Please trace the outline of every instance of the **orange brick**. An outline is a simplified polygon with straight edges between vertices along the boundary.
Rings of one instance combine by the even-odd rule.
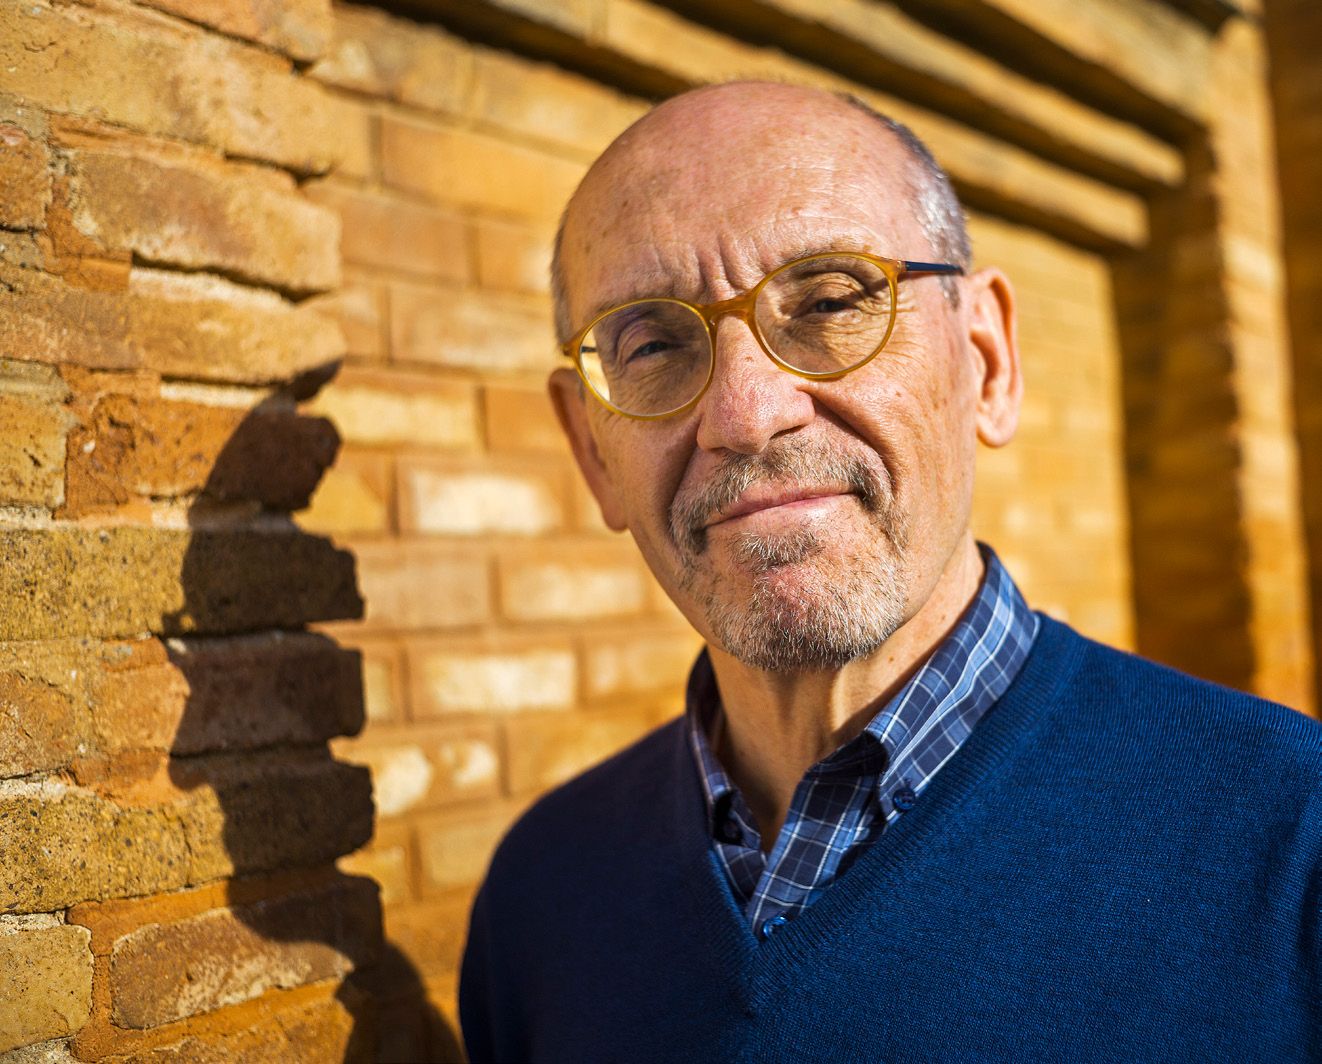
[[[152,384],[135,389],[139,394],[101,391],[120,382],[114,378],[74,378],[81,422],[70,435],[64,515],[82,515],[120,506],[134,498],[166,498],[202,493],[216,500],[254,499],[274,509],[298,509],[305,505],[322,474],[334,458],[339,442],[335,430],[326,419],[301,417],[289,410],[212,405],[158,397]]]
[[[399,362],[421,362],[486,371],[549,370],[555,363],[555,343],[547,306],[544,301],[420,286],[400,283],[391,286],[392,330],[392,357]]]
[[[436,890],[428,899],[388,909],[385,915],[386,933],[391,944],[400,950],[404,961],[411,967],[410,982],[416,982],[418,973],[429,975],[455,971],[458,966],[472,902],[472,890],[466,885],[456,888]]]
[[[0,1052],[74,1033],[87,1021],[91,1008],[92,970],[91,937],[88,929],[56,923],[54,917],[24,918],[0,917],[0,970],[6,973],[0,988]]]
[[[235,156],[268,160],[301,172],[326,172],[336,160],[336,139],[319,85],[293,73],[289,62],[253,46],[239,44],[155,13],[120,6],[110,10],[62,7],[35,1],[22,5],[0,24],[0,48],[7,57],[6,91],[52,112],[94,115],[116,126],[216,146]],[[87,71],[131,71],[133,76],[88,78]],[[153,90],[168,85],[170,92]]]
[[[476,392],[470,385],[436,380],[420,374],[348,372],[319,394],[308,410],[330,418],[348,444],[461,448],[477,446],[479,435]]]
[[[542,452],[568,456],[568,446],[544,387],[529,387],[488,383],[483,388],[484,416],[487,446],[493,450]]]
[[[35,229],[43,226],[46,211],[52,199],[52,181],[49,152],[44,143],[28,129],[14,121],[0,121],[0,221],[9,229]]]
[[[323,183],[309,191],[313,201],[335,210],[342,222],[341,254],[347,264],[416,274],[439,280],[463,283],[469,276],[468,235],[464,221],[457,216],[397,198],[353,190],[338,185]]]
[[[376,627],[408,630],[461,628],[480,623],[491,615],[490,582],[486,566],[476,559],[470,550],[457,550],[448,546],[415,541],[401,541],[385,543],[363,543],[356,547],[361,585],[367,603],[366,622]]]
[[[74,200],[74,225],[110,252],[129,251],[144,260],[160,264],[221,272],[260,284],[301,293],[330,289],[339,283],[339,264],[336,254],[337,222],[333,212],[304,198],[287,175],[240,164],[223,165],[201,155],[152,151],[149,146],[123,141],[110,150],[83,148],[66,151]]]
[[[544,546],[535,554],[507,552],[499,559],[500,605],[504,616],[515,621],[554,621],[630,615],[646,610],[648,597],[647,583],[640,560],[626,550],[608,551],[599,546],[589,548],[577,543],[567,543],[563,546]]]
[[[0,552],[8,563],[0,568],[0,640],[58,638],[79,635],[134,638],[147,631],[166,634],[219,633],[281,627],[297,628],[313,620],[348,619],[362,608],[355,589],[353,556],[316,537],[284,531],[212,530],[176,530],[123,526],[98,530],[76,528],[0,530]],[[35,585],[27,574],[41,572],[44,579]]]
[[[388,186],[440,203],[471,209],[504,212],[553,224],[584,172],[586,166],[479,132],[417,123],[386,116],[381,123],[382,177]]]
[[[5,428],[0,435],[0,505],[36,506],[54,509],[63,501],[66,439],[73,420],[60,401],[65,390],[58,377],[45,371],[45,367],[17,365],[8,373],[0,363],[0,422]]]
[[[564,709],[574,704],[577,688],[577,664],[571,647],[565,642],[521,642],[503,636],[499,645],[459,643],[414,643],[409,648],[410,672],[414,688],[415,713],[418,717],[465,713],[507,712],[528,709]]]
[[[153,923],[126,934],[113,944],[110,965],[112,1021],[122,1027],[147,1028],[251,999],[273,987],[293,987],[346,974],[356,966],[369,964],[379,949],[381,923],[376,886],[366,879],[344,879],[324,889],[202,913],[173,923]]]
[[[519,795],[539,792],[560,784],[633,742],[674,715],[676,711],[664,706],[625,711],[582,712],[570,715],[554,714],[524,714],[505,725],[508,763],[508,785],[511,794]]]
[[[336,361],[343,351],[343,340],[336,324],[304,306],[297,307],[274,295],[205,276],[135,268],[129,275],[129,292],[94,291],[68,285],[35,270],[0,266],[0,282],[7,290],[0,322],[0,348],[22,360],[110,369],[150,368],[175,378],[257,384],[283,382]]]
[[[406,531],[452,535],[510,534],[535,535],[563,528],[565,485],[561,471],[530,464],[495,463],[461,464],[432,460],[402,458],[399,462],[401,525]]]
[[[319,57],[329,45],[331,33],[330,0],[179,0],[145,0],[149,5],[196,23],[211,26],[228,35],[242,38],[274,48],[296,59],[307,61]]]

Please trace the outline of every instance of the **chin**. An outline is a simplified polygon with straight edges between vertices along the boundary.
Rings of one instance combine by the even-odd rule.
[[[764,567],[740,582],[743,595],[713,593],[703,599],[704,614],[716,642],[730,655],[752,667],[775,672],[795,672],[837,669],[877,651],[905,620],[908,597],[899,574],[903,570],[898,559],[864,564],[859,559],[840,559],[844,564],[822,565],[818,555]]]

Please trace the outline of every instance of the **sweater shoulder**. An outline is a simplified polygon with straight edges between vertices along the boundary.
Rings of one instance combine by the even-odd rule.
[[[1201,762],[1210,768],[1219,763],[1269,763],[1279,769],[1296,769],[1301,782],[1316,787],[1322,771],[1322,723],[1286,706],[1188,674],[1157,662],[1096,642],[1050,619],[1046,623],[1065,630],[1066,638],[1083,644],[1082,662],[1074,678],[1072,701],[1087,708],[1090,717],[1127,741],[1154,745],[1164,751],[1195,743],[1202,755]]]

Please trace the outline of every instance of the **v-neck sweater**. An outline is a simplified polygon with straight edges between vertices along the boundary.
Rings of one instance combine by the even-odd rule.
[[[808,1061],[1322,1061],[1322,726],[1295,712],[1101,646],[1044,617],[1039,635],[1015,681],[932,782],[920,804],[886,831],[814,904],[763,942],[753,935],[711,850],[701,790],[681,721],[673,722],[534,804],[502,841],[475,903],[461,979],[461,1020],[470,1058],[479,1062]]]

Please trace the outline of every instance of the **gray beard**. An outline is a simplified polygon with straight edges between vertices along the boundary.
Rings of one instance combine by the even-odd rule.
[[[701,491],[675,500],[670,515],[670,532],[685,565],[680,588],[693,595],[705,575],[707,584],[696,595],[715,640],[732,656],[752,667],[776,672],[802,672],[835,669],[877,651],[903,622],[907,603],[905,584],[908,532],[904,516],[896,511],[889,477],[854,456],[843,454],[819,442],[776,444],[759,455],[733,455]],[[876,532],[859,555],[833,552],[829,527],[809,525],[789,533],[766,535],[743,532],[733,545],[735,560],[754,578],[751,596],[736,598],[723,579],[711,573],[703,524],[757,482],[800,481],[848,484]],[[788,566],[801,567],[793,581],[777,580],[778,571]]]

